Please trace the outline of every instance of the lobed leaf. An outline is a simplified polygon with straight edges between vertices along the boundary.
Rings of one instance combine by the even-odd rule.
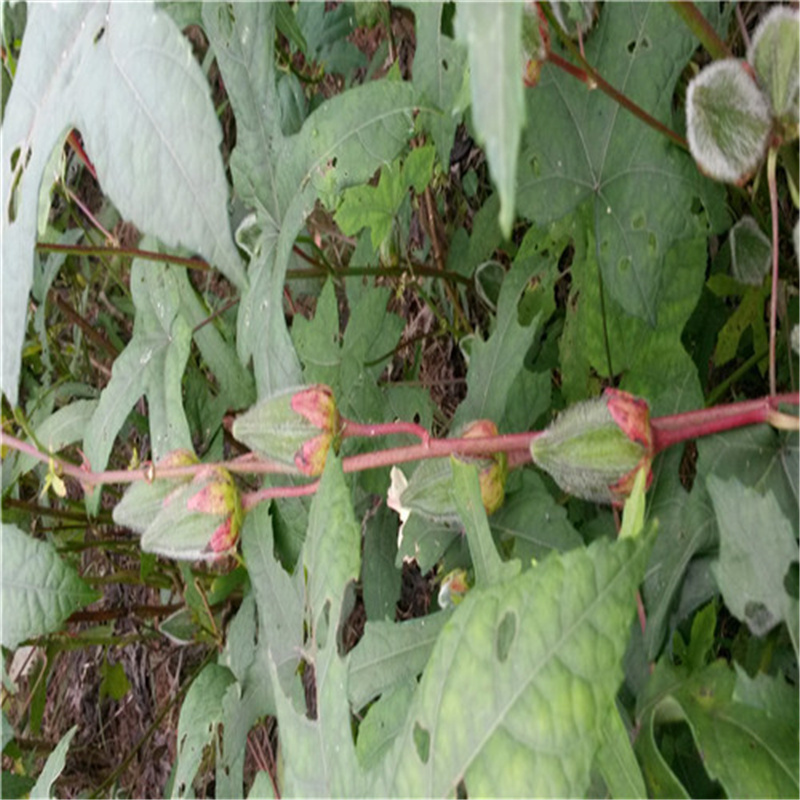
[[[541,225],[562,218],[587,202],[590,209],[589,227],[605,291],[627,312],[655,326],[661,313],[662,295],[675,285],[671,272],[664,267],[665,256],[678,241],[725,225],[723,192],[700,176],[690,158],[599,91],[590,92],[571,76],[545,63],[539,85],[526,94],[528,126],[523,138],[518,179],[518,203],[521,214]],[[675,24],[674,11],[662,3],[619,3],[606,5],[585,48],[587,59],[607,81],[665,124],[671,124],[670,100],[683,67],[696,48],[696,40],[684,26]],[[695,216],[692,205],[705,209]]]
[[[72,127],[79,129],[104,191],[123,215],[139,227],[171,245],[183,245],[201,254],[242,288],[246,280],[230,234],[227,213],[227,187],[219,151],[221,133],[204,74],[192,56],[189,44],[168,16],[149,3],[135,5],[113,4],[107,8],[92,4],[65,4],[50,9],[34,8],[28,16],[23,50],[4,116],[3,205],[3,263],[14,266],[13,281],[4,269],[2,390],[15,403],[25,322],[27,296],[31,286],[33,245],[36,234],[40,186],[53,180],[45,171],[48,160]]]

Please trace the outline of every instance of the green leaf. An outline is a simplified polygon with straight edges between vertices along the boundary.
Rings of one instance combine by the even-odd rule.
[[[736,682],[733,694],[733,700],[748,706],[761,710],[769,716],[797,730],[800,720],[800,710],[798,709],[796,689],[781,675],[768,675],[760,672],[752,679],[738,663],[734,663],[736,674]]]
[[[127,677],[124,666],[121,661],[111,664],[106,658],[103,662],[100,670],[102,678],[99,691],[100,703],[106,696],[118,702],[127,694],[131,687],[130,682]]]
[[[691,153],[704,173],[720,181],[741,184],[751,176],[764,157],[772,124],[769,103],[741,60],[725,59],[706,66],[689,84],[686,97],[686,115],[687,137]]]
[[[582,795],[589,787],[591,762],[602,742],[602,725],[614,706],[614,697],[622,678],[622,660],[635,607],[634,593],[643,573],[647,538],[614,542],[601,539],[588,548],[561,555],[551,554],[538,566],[505,583],[469,592],[441,632],[409,711],[407,724],[386,762],[376,793],[436,796],[452,793],[462,778],[470,796],[501,793],[511,796]]]
[[[343,587],[350,581],[356,581],[359,577],[361,530],[355,519],[351,498],[338,459],[329,453],[319,487],[312,501],[306,540],[303,553],[303,567],[307,576],[306,603],[310,616],[312,637],[320,637],[324,630],[323,613],[327,616],[334,632],[338,629]]]
[[[695,557],[711,551],[717,545],[718,535],[713,507],[702,480],[697,480],[691,493],[687,494],[680,482],[679,469],[682,454],[677,449],[660,457],[654,469],[656,479],[650,502],[649,517],[658,521],[658,536],[653,548],[643,588],[643,597],[648,611],[645,644],[648,660],[656,660],[669,630],[679,621],[672,617],[689,565]]]
[[[365,524],[361,582],[364,605],[368,620],[394,619],[397,602],[400,596],[402,579],[402,570],[396,567],[395,562],[397,551],[397,516],[383,503],[374,514],[366,519]]]
[[[514,555],[524,563],[534,558],[540,560],[552,550],[564,552],[583,545],[583,540],[568,519],[566,509],[557,503],[550,492],[546,488],[540,475],[529,469],[521,472],[521,488],[508,494],[503,506],[489,518],[492,531],[502,539],[511,538],[515,539]]]
[[[797,126],[800,89],[797,66],[800,55],[800,42],[797,31],[800,20],[796,9],[775,6],[760,21],[748,48],[748,59],[766,92],[773,112],[784,124]],[[798,135],[795,129],[793,139]]]
[[[469,3],[458,7],[456,19],[457,36],[468,46],[473,120],[479,142],[484,145],[492,178],[500,197],[500,227],[505,237],[509,239],[514,218],[515,188],[520,137],[526,118],[523,100],[521,31],[522,25],[522,4]]]
[[[370,228],[373,249],[377,250],[390,235],[394,224],[395,216],[406,194],[400,163],[396,161],[382,169],[377,187],[366,185],[352,187],[343,193],[343,199],[335,214],[335,221],[344,234],[354,236],[366,227]]]
[[[713,571],[727,606],[735,616],[746,622],[755,635],[763,636],[782,620],[786,623],[797,650],[798,606],[797,599],[790,596],[783,585],[788,566],[798,558],[796,541],[790,523],[785,517],[772,494],[762,495],[734,478],[724,480],[712,475],[706,481],[713,502],[720,530],[720,547],[719,560]]]
[[[406,187],[413,190],[417,195],[422,194],[428,185],[432,177],[435,154],[435,148],[429,145],[425,145],[411,150],[403,164],[403,176]]]
[[[349,655],[348,684],[348,694],[350,702],[355,710],[360,710],[371,700],[410,678],[416,678],[423,670],[428,661],[432,649],[442,628],[451,615],[443,611],[398,623],[383,621],[377,622],[367,621],[363,637]]]
[[[292,326],[292,337],[299,357],[304,366],[304,379],[308,384],[322,383],[331,387],[336,395],[339,395],[339,372],[342,358],[340,341],[338,303],[333,282],[329,280],[324,285],[318,297],[313,319],[309,320],[299,314],[295,319]]]
[[[613,798],[646,798],[647,794],[642,774],[634,754],[629,733],[620,715],[619,710],[615,708],[608,715],[602,728],[603,742],[597,754],[597,765]]]
[[[72,612],[97,600],[101,595],[85,584],[74,569],[62,559],[52,544],[35,539],[10,524],[2,523],[2,645],[10,649],[16,648],[18,644],[28,638],[57,631]]]
[[[231,172],[236,190],[248,207],[262,207],[273,220],[279,220],[281,212],[276,174],[278,167],[275,151],[279,134],[274,68],[274,44],[275,6],[271,4],[230,5],[219,3],[205,3],[202,7],[203,25],[225,81],[226,92],[235,116],[237,129],[236,144],[230,159]],[[260,169],[251,168],[259,161]]]
[[[29,795],[32,800],[47,800],[51,797],[52,785],[64,769],[67,753],[71,742],[78,729],[78,725],[75,725],[61,738],[55,748],[48,757],[44,767]]]
[[[186,41],[170,17],[149,3],[130,6],[65,5],[52,9],[32,9],[28,15],[24,48],[5,112],[3,130],[5,151],[18,157],[3,160],[3,263],[15,265],[14,279],[3,282],[3,357],[2,389],[15,403],[27,299],[32,277],[32,247],[36,232],[39,192],[46,163],[72,127],[79,128],[103,189],[124,218],[171,245],[182,245],[199,252],[241,288],[246,281],[230,233],[227,211],[227,186],[219,150],[221,131],[210,97],[209,86]],[[203,131],[203,135],[186,136],[186,131]],[[169,213],[163,213],[164,201],[169,203]]]
[[[710,776],[719,780],[729,797],[787,797],[797,795],[800,788],[798,773],[800,766],[797,730],[768,717],[762,711],[730,700],[735,676],[725,663],[719,661],[685,681],[676,694],[694,735]]]
[[[655,719],[659,709],[657,705],[652,713],[648,714],[641,726],[641,730],[636,742],[636,751],[642,763],[642,771],[645,777],[650,796],[661,799],[678,798],[688,800],[689,796],[685,788],[671,769],[657,745],[655,739]]]
[[[589,387],[592,371],[605,378],[623,374],[620,388],[648,399],[653,416],[702,406],[702,394],[696,367],[683,345],[680,335],[701,296],[706,259],[706,241],[698,237],[681,241],[665,255],[661,269],[666,282],[659,298],[659,318],[654,328],[641,319],[631,317],[602,289],[598,277],[598,261],[590,224],[581,229],[582,214],[575,219],[575,256],[572,266],[572,282],[564,333],[559,344],[566,395],[571,403],[592,394]]]
[[[433,569],[446,551],[460,535],[458,528],[446,522],[438,522],[420,513],[412,511],[398,536],[398,548],[395,564],[400,569],[404,561],[416,561],[422,575]]]
[[[356,751],[359,763],[363,769],[367,770],[377,765],[403,728],[408,710],[417,681],[410,679],[399,683],[382,697],[371,705],[363,719],[359,724]]]
[[[751,216],[744,216],[733,225],[729,232],[728,242],[731,252],[731,270],[733,275],[738,281],[755,286],[761,286],[764,278],[769,271],[771,263],[771,242]]]
[[[589,223],[605,290],[625,311],[655,325],[661,312],[662,294],[675,285],[674,272],[665,268],[664,259],[677,241],[704,232],[707,227],[706,214],[691,212],[694,200],[703,206],[715,230],[726,224],[722,190],[699,176],[691,159],[600,91],[588,92],[584,84],[562,71],[544,64],[540,84],[526,95],[530,124],[523,138],[518,179],[519,212],[540,225],[559,219],[588,201],[591,212]],[[696,40],[684,26],[675,23],[674,13],[665,3],[611,4],[604,8],[597,26],[585,45],[586,58],[608,82],[662,122],[672,124],[670,102],[682,68],[696,48]]]
[[[451,429],[455,430],[472,421],[485,418],[498,422],[503,419],[510,391],[523,365],[527,350],[539,332],[539,315],[527,325],[521,325],[518,319],[518,301],[530,277],[531,263],[526,260],[515,263],[504,279],[498,301],[495,329],[486,341],[475,339],[472,345],[467,381],[467,397],[459,406],[451,424]]]
[[[425,116],[422,123],[431,132],[440,164],[445,167],[449,164],[454,138],[460,115],[456,113],[466,77],[466,50],[460,43],[443,34],[441,21],[444,4],[431,2],[427,3],[409,3],[408,7],[413,11],[415,18],[416,46],[413,67],[413,83],[418,89],[421,100],[439,109],[440,113]]]
[[[178,724],[177,743],[178,748],[174,770],[173,797],[193,796],[191,784],[199,768],[205,747],[211,745],[219,752],[218,740],[219,736],[218,726],[221,720],[222,700],[229,686],[235,679],[228,669],[212,663],[207,665],[193,682],[182,705]]]
[[[753,425],[713,436],[705,437],[698,441],[698,474],[705,478],[714,475],[720,479],[734,478],[762,494],[772,491],[785,519],[790,521],[796,539],[798,535],[798,475],[800,471],[800,452],[797,433],[779,432],[767,425]]]
[[[91,400],[77,400],[57,410],[36,427],[35,435],[40,445],[53,454],[57,453],[66,446],[82,440],[86,430],[97,406],[97,401]],[[19,476],[32,469],[41,462],[32,456],[21,452],[13,469],[11,483],[15,482]]]
[[[274,661],[283,686],[289,686],[300,658],[300,651],[303,644],[303,582],[302,570],[297,570],[294,575],[289,575],[275,556],[273,528],[268,504],[260,504],[248,512],[245,518],[242,531],[242,548],[258,610],[259,649],[269,649],[270,658]],[[258,679],[269,683],[268,671],[262,671]]]
[[[486,513],[482,501],[477,469],[474,465],[465,463],[456,458],[450,458],[453,478],[453,495],[460,520],[464,526],[475,573],[475,587],[487,587],[511,578],[518,574],[520,567],[519,561],[504,563],[500,558],[492,538]]]
[[[283,284],[293,244],[317,198],[330,206],[343,188],[369,180],[376,168],[391,161],[403,148],[412,130],[411,115],[417,107],[415,92],[406,82],[377,81],[352,89],[327,101],[308,117],[298,135],[283,139],[275,148],[276,182],[279,187],[280,221],[271,222],[273,228],[260,259],[255,260],[250,270],[251,288],[244,295],[240,311],[237,343],[243,358],[253,356],[259,397],[299,382],[299,370],[282,311]],[[262,161],[272,155],[263,153],[257,162],[247,165],[252,170],[262,169]]]
[[[113,364],[111,379],[101,394],[100,400],[84,438],[84,453],[95,472],[105,469],[116,437],[134,405],[143,394],[147,396],[153,460],[158,460],[171,451],[179,449],[192,450],[192,438],[183,408],[182,379],[191,344],[192,329],[180,312],[180,294],[174,266],[134,260],[131,273],[131,291],[136,309],[133,338]],[[99,492],[95,493],[93,504],[99,502]]]

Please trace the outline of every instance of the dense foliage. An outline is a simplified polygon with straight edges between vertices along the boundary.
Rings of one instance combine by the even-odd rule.
[[[798,792],[798,479],[797,393],[798,25],[794,9],[765,15],[763,4],[569,3],[115,3],[3,5],[2,295],[3,495],[2,515],[3,797],[67,794],[266,796],[796,796]],[[686,442],[658,451],[677,414],[706,408]],[[703,428],[735,402],[768,396],[760,412]]]

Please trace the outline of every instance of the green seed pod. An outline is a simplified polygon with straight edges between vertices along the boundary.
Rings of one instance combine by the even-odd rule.
[[[535,463],[549,474],[564,491],[581,498],[600,503],[621,503],[630,492],[636,473],[641,466],[649,466],[652,455],[652,441],[647,402],[625,392],[607,389],[602,397],[576,404],[562,412],[549,428],[531,442],[531,454]]]
[[[265,459],[285,465],[287,472],[315,476],[321,474],[328,451],[332,445],[336,447],[341,431],[341,423],[331,388],[322,385],[284,390],[261,401],[235,420],[232,431],[235,438],[247,445]]]

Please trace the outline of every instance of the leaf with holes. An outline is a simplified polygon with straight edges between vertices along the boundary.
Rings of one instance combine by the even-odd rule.
[[[74,126],[80,130],[102,187],[124,217],[173,246],[181,244],[199,252],[240,287],[246,280],[231,237],[227,212],[227,186],[219,150],[221,131],[211,100],[208,83],[187,42],[170,18],[150,4],[123,4],[104,6],[93,4],[60,4],[53,7],[32,7],[28,16],[24,46],[4,117],[3,202],[3,391],[15,403],[28,291],[31,285],[33,244],[36,234],[40,184],[54,180],[44,172],[51,155]],[[6,271],[13,264],[13,277]]]
[[[411,705],[406,726],[375,779],[375,794],[443,796],[454,792],[462,778],[470,796],[502,792],[510,796],[558,795],[578,796],[588,791],[592,761],[603,740],[604,719],[613,710],[614,698],[622,678],[622,661],[635,608],[635,590],[642,577],[650,536],[611,542],[606,539],[564,555],[552,554],[541,563],[508,582],[470,591],[442,630]]]
[[[587,202],[591,210],[590,225],[605,289],[624,311],[654,325],[658,320],[662,295],[674,283],[674,273],[665,266],[665,256],[678,240],[706,232],[707,224],[719,231],[726,223],[722,190],[700,176],[690,158],[657,132],[648,127],[600,91],[590,92],[570,75],[545,64],[540,84],[526,95],[529,125],[523,137],[518,180],[518,204],[521,213],[540,224],[561,218]],[[696,47],[696,41],[665,3],[619,3],[605,5],[597,27],[586,43],[586,58],[608,82],[662,122],[671,123],[670,100],[681,71]],[[693,213],[692,206],[704,208],[706,213]]]
[[[310,702],[308,715],[300,713],[282,688],[278,688],[277,669],[270,646],[270,670],[273,680],[284,765],[282,795],[333,796],[360,794],[361,772],[358,767],[350,725],[350,709],[347,697],[347,664],[339,655],[339,633],[345,606],[345,588],[358,578],[360,562],[360,528],[355,519],[349,491],[338,458],[329,458],[312,504],[304,549],[301,574],[306,576],[306,625],[311,638],[303,646],[307,662],[304,669],[313,670],[313,688],[306,696]],[[292,690],[302,692],[300,676],[296,676]]]
[[[205,746],[210,745],[219,753],[219,724],[222,712],[222,701],[226,691],[235,679],[232,673],[226,668],[213,663],[207,665],[193,682],[182,705],[178,723],[177,740],[177,752],[174,770],[173,797],[193,796],[191,784],[200,766]]]
[[[798,559],[797,546],[790,522],[785,518],[772,494],[762,495],[735,479],[723,480],[711,475],[707,481],[708,490],[714,505],[720,532],[719,561],[714,565],[713,572],[727,605],[735,616],[746,622],[755,635],[763,636],[777,624],[785,622],[797,650],[798,602],[786,589],[784,583],[789,566]]]

